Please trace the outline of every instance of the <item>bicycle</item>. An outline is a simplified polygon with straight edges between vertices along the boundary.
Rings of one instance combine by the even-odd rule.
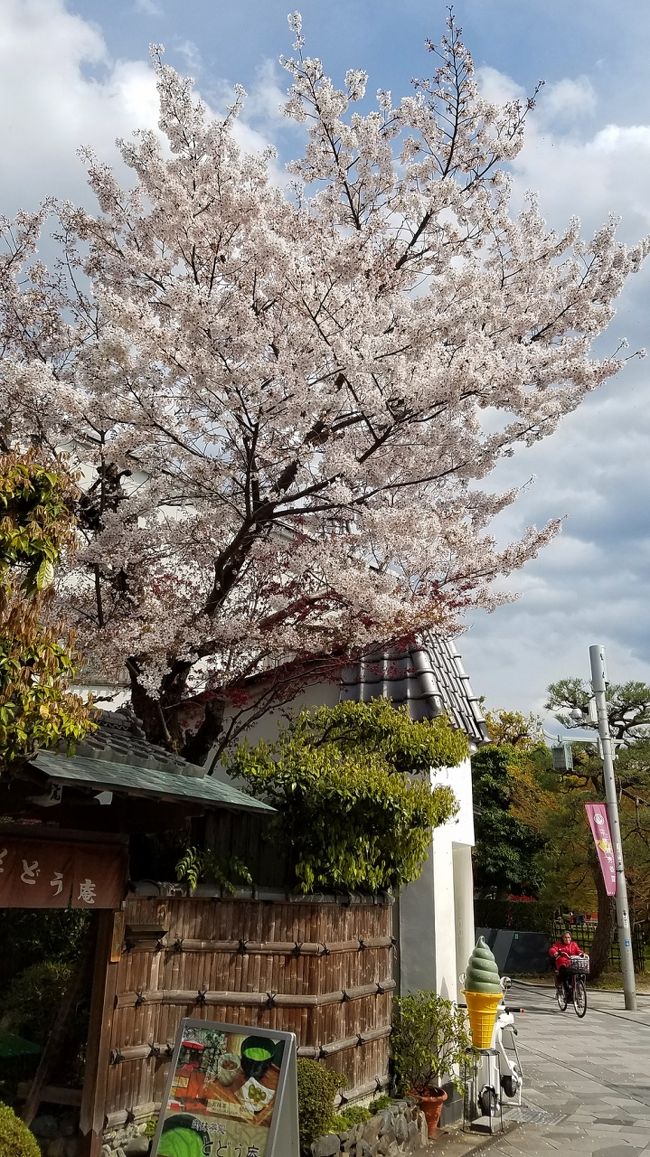
[[[581,1019],[586,1015],[587,1005],[586,978],[589,972],[589,955],[584,955],[580,957],[571,957],[566,969],[566,975],[561,978],[557,977],[555,982],[556,998],[560,1011],[565,1011],[568,1006],[569,1000],[571,1000],[577,1017]]]

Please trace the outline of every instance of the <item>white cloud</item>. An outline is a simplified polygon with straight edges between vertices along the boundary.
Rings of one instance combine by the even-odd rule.
[[[283,109],[287,99],[286,87],[287,79],[285,72],[281,73],[273,61],[267,59],[257,71],[255,84],[248,98],[246,106],[247,113],[269,127],[282,125],[286,128],[288,123],[284,117]]]
[[[135,128],[157,129],[159,112],[153,71],[147,59],[112,60],[100,28],[70,11],[63,0],[2,0],[0,7],[0,106],[5,110],[0,125],[0,146],[5,163],[0,174],[0,211],[10,216],[20,208],[34,208],[48,193],[75,201],[87,201],[84,167],[76,152],[81,146],[91,146],[103,159],[120,165],[115,148],[116,137],[129,137]],[[251,112],[261,127],[256,128],[242,118],[234,131],[242,149],[261,152],[268,144],[279,89],[275,88],[271,66],[264,67],[250,97]],[[195,72],[200,70],[199,49],[187,39],[176,45]],[[222,113],[232,101],[232,91],[218,85],[221,100],[212,106]],[[279,169],[273,175],[280,181]]]
[[[487,100],[496,104],[502,104],[509,101],[526,99],[527,94],[523,87],[510,77],[496,69],[489,66],[478,68],[476,74],[477,82],[482,96]]]
[[[576,79],[566,78],[542,89],[538,101],[538,110],[545,119],[556,122],[570,122],[595,113],[598,104],[596,91],[588,77],[579,77]]]
[[[537,479],[500,518],[499,540],[514,538],[529,523],[541,525],[551,516],[566,516],[562,534],[532,564],[504,584],[506,590],[519,592],[519,601],[490,615],[476,614],[459,644],[476,692],[485,694],[489,705],[542,711],[547,684],[568,674],[589,676],[588,646],[596,641],[606,644],[612,681],[650,680],[650,630],[647,626],[647,592],[650,586],[650,544],[647,503],[650,486],[649,363],[635,361],[569,417],[551,439],[503,464],[493,481],[505,487],[524,483],[534,470]],[[567,78],[542,90],[535,110],[530,115],[525,146],[513,165],[515,204],[521,204],[527,190],[538,192],[542,214],[557,228],[578,214],[586,234],[599,227],[611,211],[621,217],[620,237],[632,242],[650,230],[650,202],[647,195],[647,175],[650,168],[650,123],[608,123],[597,116],[602,107],[611,118],[611,107],[587,78]],[[633,348],[648,345],[647,301],[650,290],[650,268],[646,267],[624,290],[615,319],[599,347],[611,352],[625,335]],[[503,100],[524,95],[513,79],[489,68],[480,72],[481,91],[490,99]]]
[[[0,175],[0,203],[5,213],[12,213],[21,206],[32,207],[47,193],[78,199],[83,196],[84,173],[75,151],[82,145],[90,144],[104,157],[113,155],[115,136],[127,134],[135,127],[155,127],[157,120],[153,75],[146,61],[111,62],[100,29],[67,10],[62,0],[5,0],[0,6],[0,106],[5,110],[0,127],[0,140],[3,158],[10,159]]]
[[[193,77],[197,77],[200,73],[202,69],[202,60],[201,53],[195,42],[189,39],[184,39],[175,42],[175,49],[182,58],[186,67],[188,68]]]
[[[158,0],[134,0],[134,7],[136,11],[144,15],[155,17],[162,15],[162,7]]]

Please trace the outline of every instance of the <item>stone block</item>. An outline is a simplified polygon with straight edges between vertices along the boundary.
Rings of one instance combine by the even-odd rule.
[[[125,1150],[127,1157],[138,1157],[138,1155],[145,1155],[149,1154],[151,1145],[151,1138],[144,1136],[138,1136],[130,1140],[127,1144]]]
[[[388,1131],[392,1130],[394,1115],[392,1109],[383,1109],[376,1115],[379,1122],[379,1127],[380,1135]]]
[[[371,1146],[377,1142],[381,1133],[381,1122],[378,1114],[370,1119],[363,1127],[362,1137]]]
[[[394,1127],[394,1133],[395,1139],[398,1143],[402,1144],[408,1141],[409,1137],[409,1133],[408,1124],[404,1116],[399,1116],[395,1118]]]
[[[416,1121],[410,1120],[407,1125],[409,1141],[413,1144],[419,1144],[421,1141],[421,1134],[419,1126]]]
[[[54,1116],[47,1114],[36,1116],[31,1126],[31,1130],[38,1139],[47,1139],[56,1138],[59,1132],[58,1121]]]
[[[418,1110],[416,1121],[419,1129],[421,1143],[425,1146],[428,1142],[428,1127],[424,1113]]]
[[[312,1146],[312,1153],[313,1157],[333,1157],[341,1152],[341,1145],[339,1136],[335,1134],[329,1134],[315,1141]]]
[[[392,1157],[395,1147],[394,1137],[391,1131],[382,1135],[375,1146],[375,1154],[379,1157]]]
[[[363,1139],[359,1139],[356,1144],[356,1151],[354,1157],[373,1157],[373,1148]]]

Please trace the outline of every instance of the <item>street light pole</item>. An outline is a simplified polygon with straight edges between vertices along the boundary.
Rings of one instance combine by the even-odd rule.
[[[597,713],[598,729],[601,742],[604,785],[616,873],[616,901],[617,929],[623,979],[625,1009],[634,1011],[637,1007],[634,967],[626,884],[611,740],[605,692],[607,681],[604,646],[592,645],[589,649],[592,686]]]

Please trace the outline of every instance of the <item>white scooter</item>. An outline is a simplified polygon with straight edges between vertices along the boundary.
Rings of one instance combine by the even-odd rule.
[[[509,977],[503,977],[500,982],[503,996],[498,1008],[489,1051],[485,1050],[476,1057],[471,1093],[468,1089],[470,1103],[466,1105],[467,1117],[478,1128],[486,1128],[492,1132],[494,1118],[501,1115],[504,1098],[521,1106],[523,1083],[523,1072],[516,1044],[517,1031],[513,1014],[506,1005],[505,997],[512,983]],[[485,1127],[478,1124],[481,1119],[486,1122]]]
[[[516,1042],[517,1031],[513,1014],[505,1003],[505,998],[512,985],[511,979],[505,975],[500,982],[504,996],[498,1007],[496,1020],[491,1041],[491,1048],[497,1054],[498,1066],[498,1088],[496,1071],[487,1072],[485,1082],[481,1082],[478,1100],[482,1113],[486,1116],[493,1116],[501,1110],[501,1103],[504,1097],[520,1106],[522,1098],[523,1080],[523,1073]]]

